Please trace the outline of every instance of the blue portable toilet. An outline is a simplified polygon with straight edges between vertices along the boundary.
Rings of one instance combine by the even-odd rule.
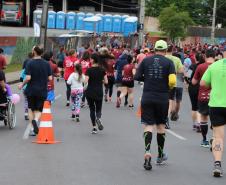
[[[74,30],[76,25],[76,13],[72,12],[68,12],[66,16],[66,29],[70,30]]]
[[[76,27],[77,30],[83,30],[84,28],[84,23],[83,19],[85,18],[85,13],[81,12],[77,14]]]
[[[88,13],[84,16],[87,18],[87,17],[91,17],[95,15],[92,13]]]
[[[98,33],[100,32],[99,27],[100,29],[99,23],[100,25],[101,17],[97,16],[91,16],[93,17],[88,17],[84,19],[84,28],[86,31],[90,31]]]
[[[129,18],[125,19],[124,24],[124,30],[123,35],[125,36],[129,36],[131,34],[136,32],[137,30],[137,24],[138,18],[136,17],[127,17]]]
[[[48,22],[47,27],[50,29],[55,29],[56,25],[56,12],[54,11],[48,11]]]
[[[101,18],[99,25],[99,31],[100,33],[103,32],[104,25],[103,14],[97,14],[95,15]]]
[[[113,32],[120,33],[121,32],[122,18],[120,15],[114,15],[113,18]]]
[[[65,29],[66,16],[65,12],[61,11],[59,11],[58,13],[57,11],[56,22],[56,28],[59,29]]]
[[[122,18],[122,24],[121,27],[123,33],[124,31],[124,25],[125,19],[126,19],[130,16],[126,15],[123,15]]]
[[[112,24],[113,20],[112,22],[113,19],[112,15],[108,14],[104,15],[104,19],[103,17],[104,21],[104,30],[102,31],[107,32],[112,32]]]

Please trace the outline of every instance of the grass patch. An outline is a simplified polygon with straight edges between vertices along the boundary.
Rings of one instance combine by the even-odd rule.
[[[22,64],[9,64],[6,69],[5,71],[4,69],[5,73],[7,73],[19,71],[22,69]]]
[[[161,37],[165,36],[164,32],[149,32],[149,35],[152,36]]]

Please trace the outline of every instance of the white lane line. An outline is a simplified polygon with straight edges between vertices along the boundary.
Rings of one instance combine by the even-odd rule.
[[[55,99],[56,100],[60,99],[62,96],[61,94],[60,94],[56,96]]]
[[[183,141],[188,140],[182,136],[181,136],[178,134],[170,130],[166,130],[168,133],[176,137],[181,140],[185,140]]]
[[[31,126],[32,125],[28,124],[24,133],[23,138],[25,140],[29,138],[29,134],[31,129]]]

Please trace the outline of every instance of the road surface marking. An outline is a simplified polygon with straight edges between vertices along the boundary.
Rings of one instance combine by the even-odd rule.
[[[60,99],[62,96],[61,94],[60,94],[56,96],[55,99],[56,100]]]
[[[181,140],[185,140],[183,141],[187,140],[187,139],[174,132],[170,130],[166,130],[168,133],[176,137]]]
[[[24,139],[28,139],[29,138],[29,134],[31,129],[31,124],[28,124],[24,133],[23,138]]]

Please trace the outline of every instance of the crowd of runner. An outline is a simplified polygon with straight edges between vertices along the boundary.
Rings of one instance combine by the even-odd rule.
[[[28,54],[28,59],[24,62],[21,74],[19,89],[23,91],[24,97],[24,112],[25,120],[29,120],[31,127],[30,136],[36,136],[39,131],[38,123],[42,112],[44,101],[54,102],[55,97],[54,88],[54,77],[56,77],[58,83],[62,78],[65,82],[66,96],[65,106],[71,107],[71,119],[80,122],[80,113],[82,108],[88,104],[90,111],[90,118],[92,126],[91,134],[97,134],[98,130],[102,131],[104,127],[101,120],[103,99],[106,102],[115,102],[116,109],[121,107],[122,103],[132,109],[134,106],[134,81],[136,80],[143,89],[142,97],[136,97],[140,99],[141,116],[141,120],[144,130],[144,140],[145,146],[144,163],[144,167],[147,171],[152,169],[152,155],[151,148],[154,126],[156,126],[157,134],[158,156],[155,164],[161,165],[165,163],[168,157],[164,150],[165,138],[165,129],[170,129],[170,121],[177,121],[180,117],[180,110],[184,90],[188,91],[191,103],[191,117],[193,122],[191,126],[194,131],[201,133],[202,138],[200,146],[207,148],[211,148],[215,159],[213,173],[215,177],[223,176],[223,171],[221,165],[224,142],[224,126],[226,123],[226,84],[226,57],[223,52],[226,52],[226,44],[216,45],[205,44],[189,45],[185,45],[181,48],[172,44],[167,44],[164,40],[159,40],[150,48],[131,49],[126,46],[120,46],[108,47],[98,45],[95,49],[89,46],[83,46],[77,50],[73,49],[66,51],[64,47],[59,48],[59,52],[56,56],[51,52],[45,52],[38,46],[34,46],[31,53]],[[3,71],[7,63],[3,59],[2,50],[0,50],[0,74],[1,96],[5,93],[7,93],[5,76]],[[208,140],[207,135],[209,128],[211,128],[212,138]],[[114,92],[114,86],[117,99],[113,101],[112,96]]]

